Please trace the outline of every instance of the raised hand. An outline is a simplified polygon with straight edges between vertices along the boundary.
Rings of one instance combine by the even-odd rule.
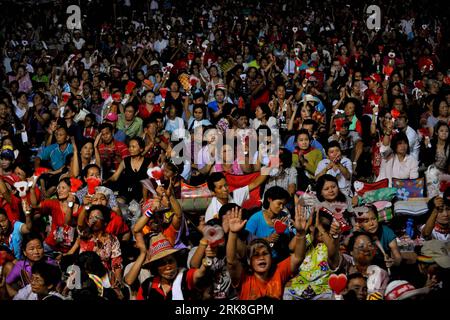
[[[297,231],[298,234],[305,235],[307,232],[312,223],[312,217],[307,218],[307,215],[305,207],[301,206],[296,206],[295,211],[295,215],[294,226]]]
[[[237,233],[243,229],[247,221],[248,220],[242,220],[242,209],[233,208],[231,211],[229,221],[229,227],[231,232],[236,233]]]

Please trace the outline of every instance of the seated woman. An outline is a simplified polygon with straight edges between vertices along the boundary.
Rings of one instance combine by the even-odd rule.
[[[356,220],[357,227],[372,236],[372,241],[379,244],[382,248],[378,247],[374,259],[372,263],[384,268],[395,266],[399,266],[402,259],[397,243],[397,238],[392,229],[385,225],[378,222],[379,221],[378,210],[374,205],[366,205],[366,212],[359,214]]]
[[[263,210],[257,212],[251,216],[246,225],[245,230],[257,238],[264,238],[270,245],[272,253],[272,258],[280,261],[289,255],[288,247],[290,240],[290,231],[288,226],[282,232],[278,233],[275,227],[276,220],[280,220],[289,226],[289,215],[282,210],[290,198],[289,193],[284,189],[278,186],[273,186],[264,193]]]
[[[141,268],[150,269],[152,276],[144,281],[141,285],[138,292],[137,300],[148,300],[156,302],[160,301],[181,300],[189,300],[198,287],[202,285],[201,280],[207,273],[209,269],[208,263],[204,260],[199,269],[187,269],[181,268],[181,264],[178,259],[178,249],[173,248],[169,242],[162,234],[158,234],[151,237],[149,246],[145,260],[143,259],[144,255],[140,255],[140,258],[134,263],[125,280],[127,285],[133,284],[139,274]]]
[[[336,141],[331,141],[328,145],[326,149],[327,153],[327,158],[320,161],[317,167],[315,174],[316,181],[322,176],[326,174],[336,177],[340,191],[347,196],[351,196],[352,194],[351,188],[352,168],[352,164],[351,160],[342,155],[340,143]]]
[[[293,155],[286,149],[280,147],[279,154],[280,152],[279,159],[280,162],[278,171],[275,175],[271,175],[266,182],[264,192],[267,192],[270,188],[274,186],[278,186],[288,191],[291,198],[297,190],[297,171],[292,165],[292,161]]]
[[[72,137],[73,154],[71,166],[71,177],[80,178],[83,171],[89,164],[94,164],[101,165],[99,150],[95,146],[95,142],[98,144],[100,138],[100,134],[94,143],[94,139],[85,139],[81,145],[80,153],[78,150],[77,145],[75,142],[74,138]]]
[[[165,119],[165,125],[164,130],[168,132],[172,136],[173,140],[181,139],[184,135],[185,124],[182,118],[177,116],[177,110],[175,106],[176,105],[168,105],[166,110],[167,112]]]
[[[229,233],[227,245],[227,263],[233,286],[239,289],[239,300],[255,300],[259,298],[266,297],[277,299],[281,299],[283,294],[283,289],[289,278],[293,275],[304,260],[305,256],[306,234],[311,226],[311,220],[308,221],[306,214],[296,207],[294,226],[296,230],[296,234],[294,238],[292,247],[295,248],[293,253],[285,259],[277,264],[274,263],[272,257],[272,248],[267,240],[263,239],[255,239],[248,245],[246,261],[247,265],[243,265],[236,253],[237,234],[244,228],[246,221],[242,221],[242,211],[233,209],[229,218]]]
[[[187,129],[191,132],[197,128],[201,126],[208,126],[212,125],[210,121],[206,118],[206,113],[205,106],[202,104],[194,104],[193,107],[192,111],[192,115],[190,114],[189,109],[186,109],[186,118],[188,118]]]
[[[251,123],[251,128],[255,129],[256,130],[262,125],[267,125],[271,130],[279,128],[277,126],[277,122],[276,118],[272,116],[272,112],[267,104],[261,104],[256,108],[255,113],[255,118]]]
[[[122,259],[120,245],[119,241],[116,236],[106,232],[106,229],[110,220],[110,210],[106,207],[102,205],[94,205],[88,209],[87,215],[88,221],[87,226],[84,222],[84,215],[82,215],[78,222],[79,237],[74,246],[68,254],[74,254],[79,247],[81,253],[87,251],[94,251],[99,255],[105,268],[110,272],[111,283],[115,286],[120,286],[122,279]]]
[[[315,148],[311,145],[312,140],[309,133],[306,129],[301,129],[296,136],[297,145],[292,155],[292,160],[293,166],[299,170],[299,176],[304,177],[303,181],[304,180],[314,179],[315,174],[318,165],[322,159],[322,155],[321,151]],[[307,187],[309,183],[302,181],[299,182]],[[307,188],[301,188],[303,190]]]
[[[225,141],[224,144],[220,144],[216,152],[218,152],[217,156],[217,160],[214,166],[210,172],[222,172],[231,174],[236,175],[243,175],[244,173],[238,161],[236,153],[236,148],[233,148],[233,145],[227,144]],[[236,143],[233,144],[236,146]]]
[[[450,195],[450,188],[447,188],[444,193],[444,197],[437,196],[432,199],[428,201],[429,214],[428,218],[425,224],[420,227],[421,235],[425,240],[429,240],[434,239],[442,241],[450,241],[450,201],[448,198]]]
[[[450,172],[450,140],[448,139],[449,135],[450,128],[448,124],[444,122],[439,121],[434,128],[433,134],[431,139],[429,141],[426,137],[422,138],[420,156],[421,160],[426,167],[433,165],[444,174]]]
[[[409,155],[410,150],[408,137],[404,133],[400,132],[393,137],[389,147],[389,136],[385,136],[383,144],[380,149],[382,156],[382,160],[380,169],[380,173],[376,180],[379,181],[388,178],[389,180],[389,185],[392,185],[392,178],[403,179],[417,179],[419,175],[418,172],[418,161]]]
[[[34,233],[30,233],[23,236],[21,249],[23,253],[24,259],[17,261],[14,266],[6,277],[6,283],[7,291],[10,297],[13,297],[17,294],[18,290],[24,287],[31,282],[32,272],[32,267],[34,264],[42,261],[47,263],[56,264],[55,261],[44,255],[44,247],[43,242],[39,234]]]

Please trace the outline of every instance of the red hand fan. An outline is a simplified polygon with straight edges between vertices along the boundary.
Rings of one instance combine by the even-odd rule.
[[[117,92],[119,93],[115,93],[112,95],[112,99],[116,102],[119,102],[121,99],[122,98],[121,93]]]
[[[193,87],[195,87],[199,80],[197,77],[191,77],[190,80],[190,85]]]
[[[160,90],[159,90],[163,101],[165,100],[168,90],[168,88],[160,88]]]
[[[287,225],[283,222],[282,221],[277,219],[274,223],[274,227],[277,234],[283,234],[285,231],[287,227]]]
[[[70,178],[71,186],[71,191],[72,193],[76,193],[79,190],[83,183],[82,182],[80,179],[77,179],[72,177]]]
[[[101,179],[100,179],[96,177],[90,177],[87,179],[86,180],[88,188],[88,193],[89,195],[93,195],[95,192],[95,188],[101,184]]]
[[[329,279],[329,286],[335,293],[339,295],[346,287],[347,282],[347,278],[345,274],[340,274],[339,276],[335,274],[332,274]]]
[[[132,81],[128,81],[128,82],[125,89],[125,94],[131,94],[133,90],[136,86],[136,83]]]
[[[71,96],[71,93],[69,92],[63,92],[62,95],[63,102],[66,103],[68,102]]]
[[[160,181],[163,176],[163,172],[161,168],[159,167],[154,167],[148,169],[147,173],[149,177],[155,179],[159,187],[160,184],[161,186],[161,182]]]

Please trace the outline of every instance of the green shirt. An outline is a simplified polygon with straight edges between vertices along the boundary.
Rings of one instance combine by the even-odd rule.
[[[125,123],[125,117],[123,113],[118,116],[117,129],[121,130],[130,138],[131,138],[142,135],[143,129],[143,122],[141,118],[137,117],[135,117],[131,124],[127,125]]]

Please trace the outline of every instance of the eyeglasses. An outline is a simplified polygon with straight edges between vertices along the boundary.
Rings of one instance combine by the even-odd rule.
[[[371,243],[362,243],[359,245],[354,247],[354,249],[358,250],[359,251],[372,250],[376,247]]]

